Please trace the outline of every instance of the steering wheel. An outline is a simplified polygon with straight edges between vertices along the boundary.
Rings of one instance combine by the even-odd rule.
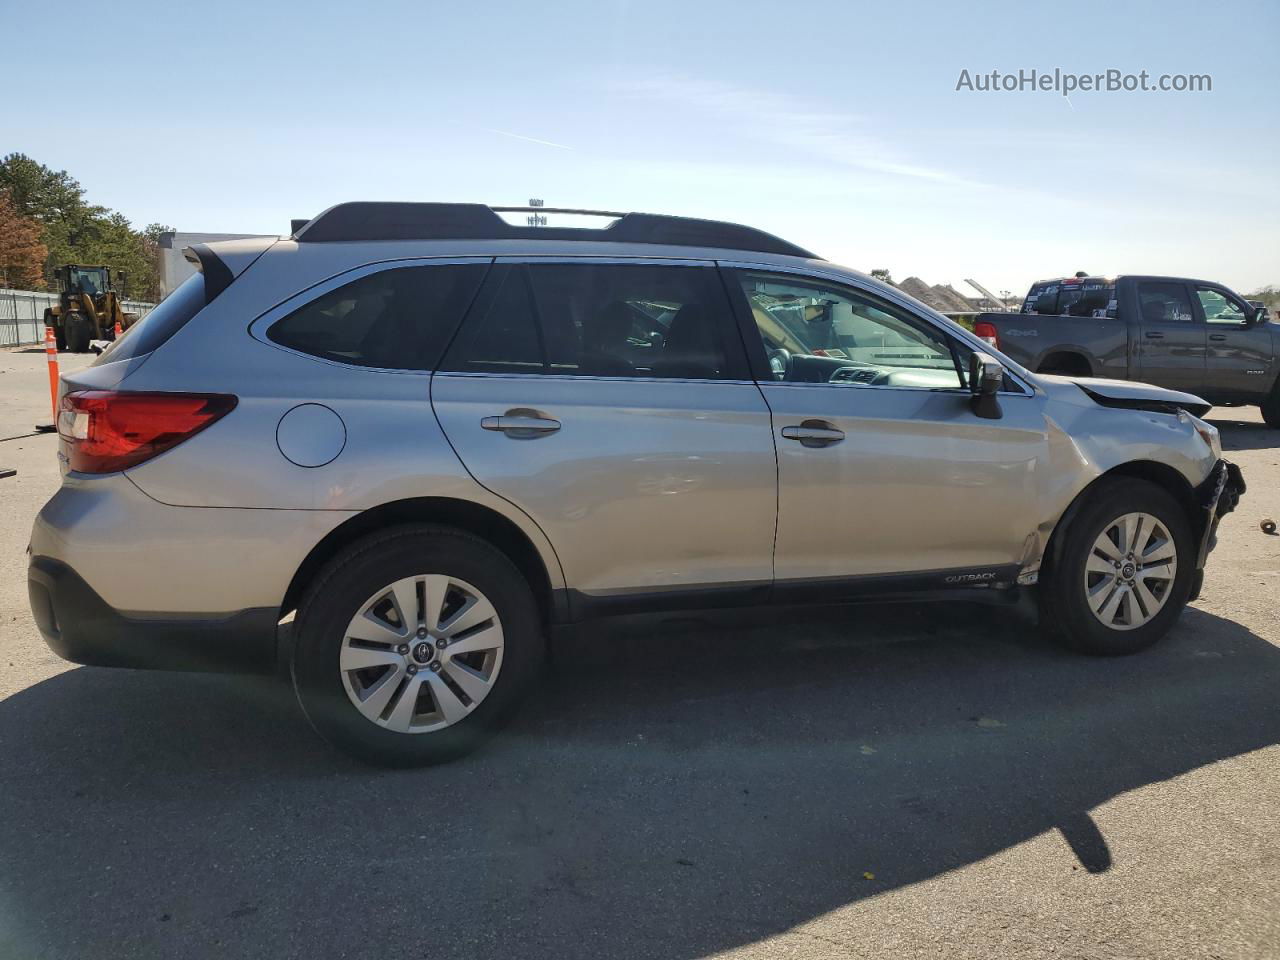
[[[784,347],[768,348],[768,362],[775,380],[786,381],[791,371],[792,361],[792,353]]]

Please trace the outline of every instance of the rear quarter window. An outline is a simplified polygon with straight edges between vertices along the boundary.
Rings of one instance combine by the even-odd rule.
[[[326,292],[271,325],[266,332],[269,341],[329,361],[373,368],[424,371],[433,369],[445,347],[466,312],[488,268],[488,263],[470,264],[440,264],[393,268],[368,274]]]
[[[205,280],[202,274],[196,273],[176,288],[149,313],[134,324],[101,353],[90,366],[131,359],[152,352],[173,336],[206,305]]]

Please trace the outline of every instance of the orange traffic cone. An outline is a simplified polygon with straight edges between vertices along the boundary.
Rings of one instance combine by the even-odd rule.
[[[53,424],[35,426],[38,432],[53,432],[56,428],[58,414],[57,410],[59,375],[56,338],[53,326],[46,326],[44,340],[47,357]]]

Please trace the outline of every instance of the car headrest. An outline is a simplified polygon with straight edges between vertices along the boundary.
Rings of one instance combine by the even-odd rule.
[[[1163,322],[1166,318],[1166,311],[1167,305],[1165,301],[1157,300],[1144,300],[1142,303],[1142,315],[1143,319],[1149,322]]]
[[[632,312],[628,304],[620,300],[609,302],[593,319],[593,323],[584,324],[582,335],[582,348],[584,352],[598,352],[619,349],[624,346],[632,325]]]

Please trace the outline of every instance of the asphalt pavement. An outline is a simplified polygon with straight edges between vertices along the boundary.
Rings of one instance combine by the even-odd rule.
[[[1259,519],[1280,516],[1280,431],[1266,430],[1254,409],[1212,413],[1251,488],[1239,511],[1226,519],[1202,596],[1159,647],[1136,657],[1103,661],[1064,653],[1023,621],[993,608],[882,606],[610,621],[558,638],[544,686],[507,732],[479,754],[444,767],[394,772],[366,768],[331,750],[311,732],[281,680],[81,668],[60,661],[44,646],[27,611],[24,550],[33,516],[58,485],[54,437],[24,435],[49,412],[43,353],[0,350],[0,465],[18,469],[0,491],[0,957],[692,958],[697,957],[1280,957],[1280,538],[1261,533]]]

